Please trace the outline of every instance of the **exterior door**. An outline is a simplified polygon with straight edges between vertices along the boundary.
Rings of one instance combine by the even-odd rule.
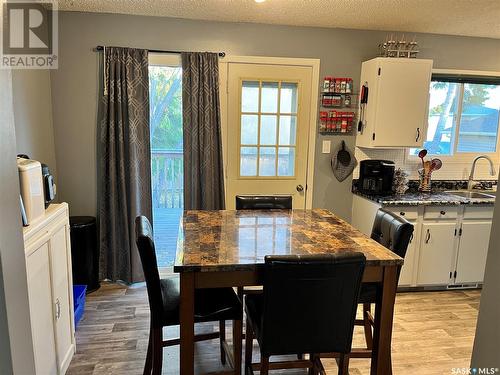
[[[227,208],[235,209],[235,195],[292,195],[293,208],[305,208],[305,199],[307,192],[307,170],[308,136],[310,126],[312,67],[300,66],[230,63],[228,69],[228,110],[227,145],[228,149],[227,172]]]

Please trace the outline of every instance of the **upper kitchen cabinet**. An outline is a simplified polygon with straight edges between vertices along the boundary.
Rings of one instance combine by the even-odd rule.
[[[367,104],[361,104],[360,115],[363,125],[357,135],[356,146],[369,148],[386,147],[422,147],[426,133],[429,99],[429,91],[433,61],[424,59],[382,58],[377,58],[363,62],[360,82],[361,88],[364,84],[368,89]]]

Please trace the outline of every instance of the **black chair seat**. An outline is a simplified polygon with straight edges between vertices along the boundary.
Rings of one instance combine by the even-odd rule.
[[[194,319],[196,323],[225,320],[237,320],[242,318],[242,309],[241,302],[232,288],[219,288],[215,289],[195,289],[195,308]],[[160,282],[162,296],[164,325],[179,325],[180,287],[179,277],[173,275],[172,277],[161,279]]]
[[[358,303],[376,303],[378,299],[379,295],[379,291],[380,289],[376,284],[370,283],[363,283],[361,286],[360,294],[359,296]]]

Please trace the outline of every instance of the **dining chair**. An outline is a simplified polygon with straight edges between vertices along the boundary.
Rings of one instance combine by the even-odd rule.
[[[150,330],[146,361],[144,368],[144,374],[160,375],[162,369],[163,347],[180,344],[179,338],[163,341],[163,327],[179,324],[179,311],[180,297],[179,278],[175,276],[160,279],[158,269],[153,238],[153,232],[149,220],[143,216],[138,216],[135,221],[136,229],[136,241],[146,282],[150,311]],[[195,341],[200,341],[219,338],[220,342],[221,363],[226,364],[226,355],[230,360],[231,364],[235,364],[235,373],[239,374],[241,370],[242,342],[241,334],[242,328],[242,303],[232,288],[218,288],[216,289],[195,289],[194,323],[207,322],[219,322],[219,331],[195,336]],[[228,346],[225,340],[225,320],[233,320],[233,354],[227,350]]]
[[[342,354],[339,363],[339,374],[347,374],[348,364],[348,355],[351,350],[353,331],[358,297],[366,260],[364,254],[349,252],[337,254],[265,256],[263,294],[247,294],[245,308],[247,319],[245,353],[245,374],[253,374],[253,370],[260,370],[260,374],[267,375],[270,369],[309,368],[313,374],[323,370],[318,354],[328,352],[338,352]],[[309,352],[309,358],[290,361],[270,362],[269,357],[277,355],[298,355]],[[252,363],[253,337],[257,339],[261,355],[261,363]]]
[[[414,229],[413,225],[401,216],[384,209],[379,209],[376,214],[370,237],[404,259],[410,242],[412,238]],[[371,311],[371,305],[378,302],[380,297],[380,288],[378,284],[370,283],[362,283],[358,304],[362,304],[362,310],[363,318],[355,321],[355,325],[364,326],[364,331],[366,343],[366,349],[356,354],[358,358],[371,358],[373,346],[373,329],[377,316],[374,317]],[[397,281],[399,280],[400,269],[398,272]]]
[[[282,196],[278,195],[272,196],[265,196],[257,195],[253,196],[247,195],[236,195],[236,210],[268,209],[292,209],[292,196]]]

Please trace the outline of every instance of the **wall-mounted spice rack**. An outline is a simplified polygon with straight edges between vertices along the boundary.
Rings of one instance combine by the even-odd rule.
[[[328,76],[323,79],[322,91],[320,97],[319,130],[320,134],[327,135],[350,135],[354,126],[356,115],[356,109],[358,106],[358,95],[353,92],[353,80],[350,78],[339,78]],[[336,108],[333,110],[329,109]]]

